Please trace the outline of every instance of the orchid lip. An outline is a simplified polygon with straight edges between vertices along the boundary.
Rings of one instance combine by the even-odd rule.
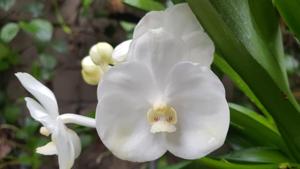
[[[163,103],[158,103],[160,104],[154,104],[152,108],[147,112],[147,119],[149,123],[151,126],[150,132],[153,133],[165,132],[172,133],[170,132],[175,132],[176,130],[175,124],[177,123],[177,113],[174,108],[168,105]]]

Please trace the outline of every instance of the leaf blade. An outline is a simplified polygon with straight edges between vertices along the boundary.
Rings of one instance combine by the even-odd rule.
[[[1,38],[4,42],[9,43],[11,41],[12,41],[19,31],[19,27],[18,24],[14,23],[7,23],[7,24],[3,26],[5,27],[2,27],[0,35]]]
[[[124,3],[137,8],[140,9],[147,11],[153,10],[157,10],[156,11],[165,9],[165,6],[161,3],[157,1],[151,0],[123,0]]]
[[[284,78],[280,78],[283,82],[279,85],[279,81],[270,76],[270,70],[266,69],[262,63],[257,60],[258,56],[254,57],[255,52],[249,51],[249,48],[245,47],[243,43],[239,38],[232,30],[230,25],[224,21],[224,15],[222,18],[222,13],[216,9],[213,3],[214,1],[205,0],[197,1],[188,0],[188,2],[201,24],[206,30],[216,45],[217,51],[239,74],[249,86],[253,92],[271,115],[274,119],[280,132],[289,148],[289,152],[293,155],[294,158],[300,161],[300,133],[298,132],[300,129],[300,115],[299,108],[296,104],[294,99],[289,90],[284,81]],[[223,1],[223,3],[227,3],[229,1]],[[218,3],[222,3],[222,1],[218,1]]]
[[[281,0],[273,0],[274,5],[276,6],[279,12],[288,26],[296,36],[298,39],[299,41],[300,39],[300,17],[299,19],[300,13],[299,9],[300,7],[300,1],[294,0],[289,0],[285,1]]]

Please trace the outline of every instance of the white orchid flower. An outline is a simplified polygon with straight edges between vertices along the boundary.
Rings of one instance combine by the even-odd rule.
[[[47,136],[51,134],[51,139],[52,141],[41,147],[37,148],[37,153],[45,155],[58,155],[59,167],[61,169],[70,169],[73,164],[75,159],[79,156],[81,149],[81,145],[79,136],[72,130],[66,127],[65,123],[74,123],[90,127],[95,127],[95,121],[92,119],[78,115],[72,114],[67,114],[59,115],[58,107],[56,99],[52,91],[45,86],[30,75],[26,73],[17,73],[15,74],[25,89],[33,95],[38,101],[38,102],[31,98],[27,97],[25,99],[28,108],[31,116],[36,120],[40,122],[44,126],[40,128],[40,133]]]
[[[194,159],[202,157],[219,148],[224,142],[229,126],[229,109],[225,97],[225,91],[221,82],[209,68],[213,59],[214,45],[197,21],[187,4],[179,4],[164,11],[148,13],[136,26],[131,44],[122,51],[128,51],[127,62],[113,67],[105,74],[98,87],[98,104],[96,112],[96,125],[97,131],[103,143],[115,155],[121,159],[138,162],[150,161],[159,158],[167,151],[179,157],[187,159]]]

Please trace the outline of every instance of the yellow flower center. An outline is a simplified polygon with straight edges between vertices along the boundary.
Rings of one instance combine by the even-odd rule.
[[[177,114],[174,108],[168,105],[159,103],[161,104],[152,105],[154,106],[147,112],[147,117],[148,121],[151,125],[151,130],[149,130],[153,133],[164,132],[175,132],[176,130],[175,124],[177,123]]]

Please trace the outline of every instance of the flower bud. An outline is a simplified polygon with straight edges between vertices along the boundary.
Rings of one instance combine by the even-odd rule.
[[[39,130],[41,134],[45,136],[49,136],[51,134],[49,130],[45,127],[41,127],[40,130]]]
[[[90,55],[93,62],[97,65],[106,65],[111,64],[113,63],[112,58],[113,47],[109,44],[105,42],[100,42],[92,46],[92,47],[89,52],[89,56]]]
[[[93,85],[97,85],[103,73],[103,71],[101,67],[97,65],[95,65],[93,61],[92,61],[90,56],[86,56],[88,57],[83,58],[81,62],[82,69],[81,74],[84,80],[87,84]]]
[[[90,56],[87,56],[83,58],[81,62],[82,69],[86,72],[90,74],[92,74],[97,71],[99,70],[100,66],[96,65],[92,60]]]
[[[125,41],[116,46],[112,54],[112,58],[114,62],[114,64],[118,64],[123,62],[126,61],[128,52],[129,50],[130,45],[132,40],[129,40]]]
[[[96,73],[92,74],[90,74],[86,72],[83,70],[82,69],[81,74],[85,82],[90,85],[97,85],[99,82],[102,75],[102,72],[100,71]]]

